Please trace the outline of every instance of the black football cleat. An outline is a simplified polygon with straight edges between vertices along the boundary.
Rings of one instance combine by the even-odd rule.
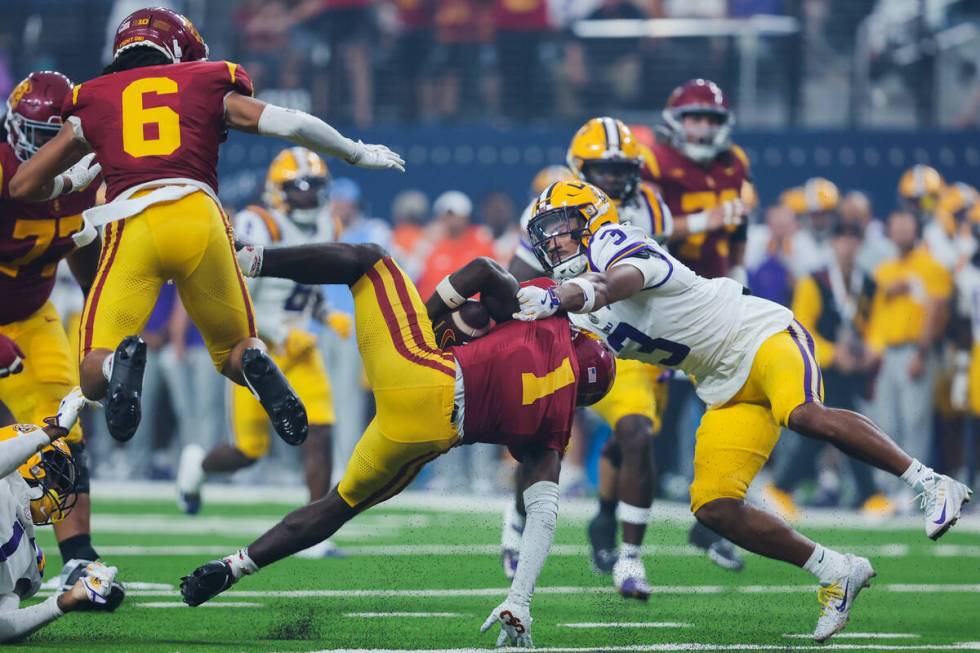
[[[141,396],[144,370],[146,363],[146,344],[139,336],[128,336],[120,343],[113,355],[113,365],[108,385],[105,403],[105,417],[108,429],[113,438],[121,443],[131,439],[139,426],[141,418]]]
[[[194,607],[202,604],[224,591],[233,585],[235,581],[230,565],[222,560],[215,560],[200,566],[189,575],[181,578],[180,588],[182,599],[187,605]]]
[[[615,517],[604,515],[600,513],[589,522],[587,531],[591,549],[591,559],[593,571],[596,573],[611,574],[618,559],[618,552],[616,548],[616,542],[617,522]]]
[[[266,411],[278,435],[287,443],[294,446],[302,444],[306,440],[308,433],[308,418],[303,404],[279,368],[265,352],[255,348],[247,348],[242,355],[242,369],[247,385]]]
[[[741,571],[744,567],[744,561],[733,544],[699,522],[696,522],[689,532],[688,540],[690,544],[704,551],[709,559],[717,565],[727,570],[734,571]]]

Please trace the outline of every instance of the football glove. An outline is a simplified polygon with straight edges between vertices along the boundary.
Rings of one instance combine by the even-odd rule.
[[[263,255],[263,247],[259,246],[245,245],[236,251],[236,258],[244,276],[249,277],[258,277],[261,271]]]
[[[291,329],[287,335],[284,344],[284,349],[287,357],[292,358],[296,358],[305,355],[314,349],[318,340],[315,335],[299,329]]]
[[[23,361],[26,357],[15,341],[6,335],[0,334],[0,378],[19,373],[23,370]]]
[[[512,647],[533,648],[531,633],[532,618],[530,612],[529,606],[517,603],[507,599],[493,610],[481,627],[481,633],[488,631],[494,624],[499,623],[501,627],[496,643],[496,647]]]
[[[532,321],[545,318],[554,315],[560,307],[560,302],[553,286],[545,289],[534,286],[527,286],[520,289],[516,296],[519,303],[519,311],[513,314],[513,318],[524,321]]]
[[[72,186],[70,192],[77,192],[85,190],[100,173],[102,168],[100,163],[94,161],[95,155],[93,152],[84,156],[75,164],[62,174],[71,181]]]
[[[349,339],[352,333],[354,324],[352,316],[348,313],[341,311],[330,311],[325,318],[325,322],[341,339],[345,340]]]
[[[100,402],[90,400],[85,397],[80,388],[76,386],[61,400],[58,412],[53,421],[58,426],[68,431],[72,429],[77,420],[80,413],[86,406],[101,406]]]
[[[353,142],[353,151],[346,161],[354,166],[369,169],[392,169],[405,172],[405,161],[400,156],[383,145],[366,144],[359,140]]]
[[[87,602],[97,605],[105,605],[108,601],[118,569],[114,566],[109,567],[97,561],[88,564],[83,574],[75,583],[70,591],[75,599],[81,602]]]

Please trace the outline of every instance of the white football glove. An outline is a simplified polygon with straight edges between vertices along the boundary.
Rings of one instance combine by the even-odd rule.
[[[496,643],[496,647],[510,647],[533,648],[531,632],[532,619],[528,605],[519,604],[508,599],[494,609],[481,627],[481,633],[488,631],[494,624],[499,623],[501,627]]]
[[[545,318],[554,315],[560,307],[560,302],[555,291],[555,287],[544,289],[534,286],[528,286],[520,289],[516,296],[519,302],[519,311],[513,314],[513,318],[524,321],[532,321]]]
[[[70,180],[72,185],[71,192],[77,192],[85,190],[100,173],[102,168],[100,163],[94,161],[95,153],[90,153],[81,158],[78,162],[71,167],[62,174]]]
[[[101,605],[106,604],[118,571],[115,566],[109,567],[97,561],[89,564],[84,573],[70,590],[77,600],[86,600],[94,604]]]
[[[353,153],[345,160],[354,166],[369,169],[392,169],[405,172],[405,161],[397,154],[384,145],[377,144],[366,144],[359,140],[353,142]]]
[[[261,271],[263,256],[263,246],[246,245],[236,252],[236,258],[245,277],[257,277]]]
[[[100,402],[90,400],[85,397],[80,388],[76,386],[61,400],[55,420],[56,425],[70,431],[76,422],[81,411],[86,406],[101,406]]]

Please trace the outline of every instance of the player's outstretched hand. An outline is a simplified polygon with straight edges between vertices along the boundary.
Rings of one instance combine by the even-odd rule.
[[[80,413],[84,407],[89,406],[101,407],[101,402],[93,401],[85,397],[80,388],[76,386],[61,400],[57,414],[54,418],[54,425],[70,431],[76,422]]]
[[[513,318],[524,321],[532,321],[545,318],[555,314],[560,306],[559,300],[553,286],[547,289],[540,288],[536,286],[527,286],[520,289],[516,296],[519,303],[519,311],[513,314]]]
[[[23,362],[26,357],[15,341],[4,334],[0,334],[0,378],[6,377],[12,374],[19,374],[23,369]]]
[[[95,161],[95,153],[90,153],[83,157],[75,164],[63,173],[71,182],[71,192],[77,192],[82,191],[89,186],[92,182],[101,172],[101,164]]]
[[[246,245],[237,248],[238,243],[236,241],[236,258],[244,276],[252,278],[259,276],[262,266],[264,248],[260,246]]]
[[[528,605],[519,604],[508,599],[495,608],[485,621],[481,628],[481,633],[488,631],[496,624],[500,625],[501,629],[496,642],[496,647],[512,647],[533,648],[531,632],[532,619]]]
[[[115,566],[109,567],[98,561],[88,564],[85,572],[69,591],[73,599],[78,602],[87,602],[97,605],[106,605],[118,570]]]
[[[354,142],[354,152],[348,157],[347,162],[357,167],[382,170],[387,169],[397,170],[401,172],[405,172],[405,163],[404,159],[384,145],[377,144],[365,144],[359,140]]]

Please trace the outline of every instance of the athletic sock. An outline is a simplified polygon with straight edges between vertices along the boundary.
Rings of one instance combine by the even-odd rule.
[[[57,544],[64,563],[74,559],[94,561],[100,557],[91,545],[91,535],[87,533],[83,533],[67,538]]]
[[[258,567],[250,557],[247,552],[247,548],[243,548],[238,551],[222,559],[230,566],[234,580],[238,580],[243,576],[252,574],[258,571]]]
[[[816,543],[815,549],[805,564],[803,568],[815,575],[820,582],[829,582],[840,578],[847,573],[849,564],[845,555]]]
[[[911,488],[917,491],[921,490],[920,484],[932,478],[935,474],[934,470],[913,458],[912,462],[907,470],[899,477]]]
[[[110,380],[113,368],[114,360],[114,355],[110,354],[104,360],[102,366],[102,372],[104,377],[106,381]]]
[[[619,553],[621,558],[639,558],[641,551],[641,545],[622,542],[619,547]]]
[[[600,497],[599,500],[599,515],[606,518],[615,518],[616,513],[617,499],[607,500]]]

